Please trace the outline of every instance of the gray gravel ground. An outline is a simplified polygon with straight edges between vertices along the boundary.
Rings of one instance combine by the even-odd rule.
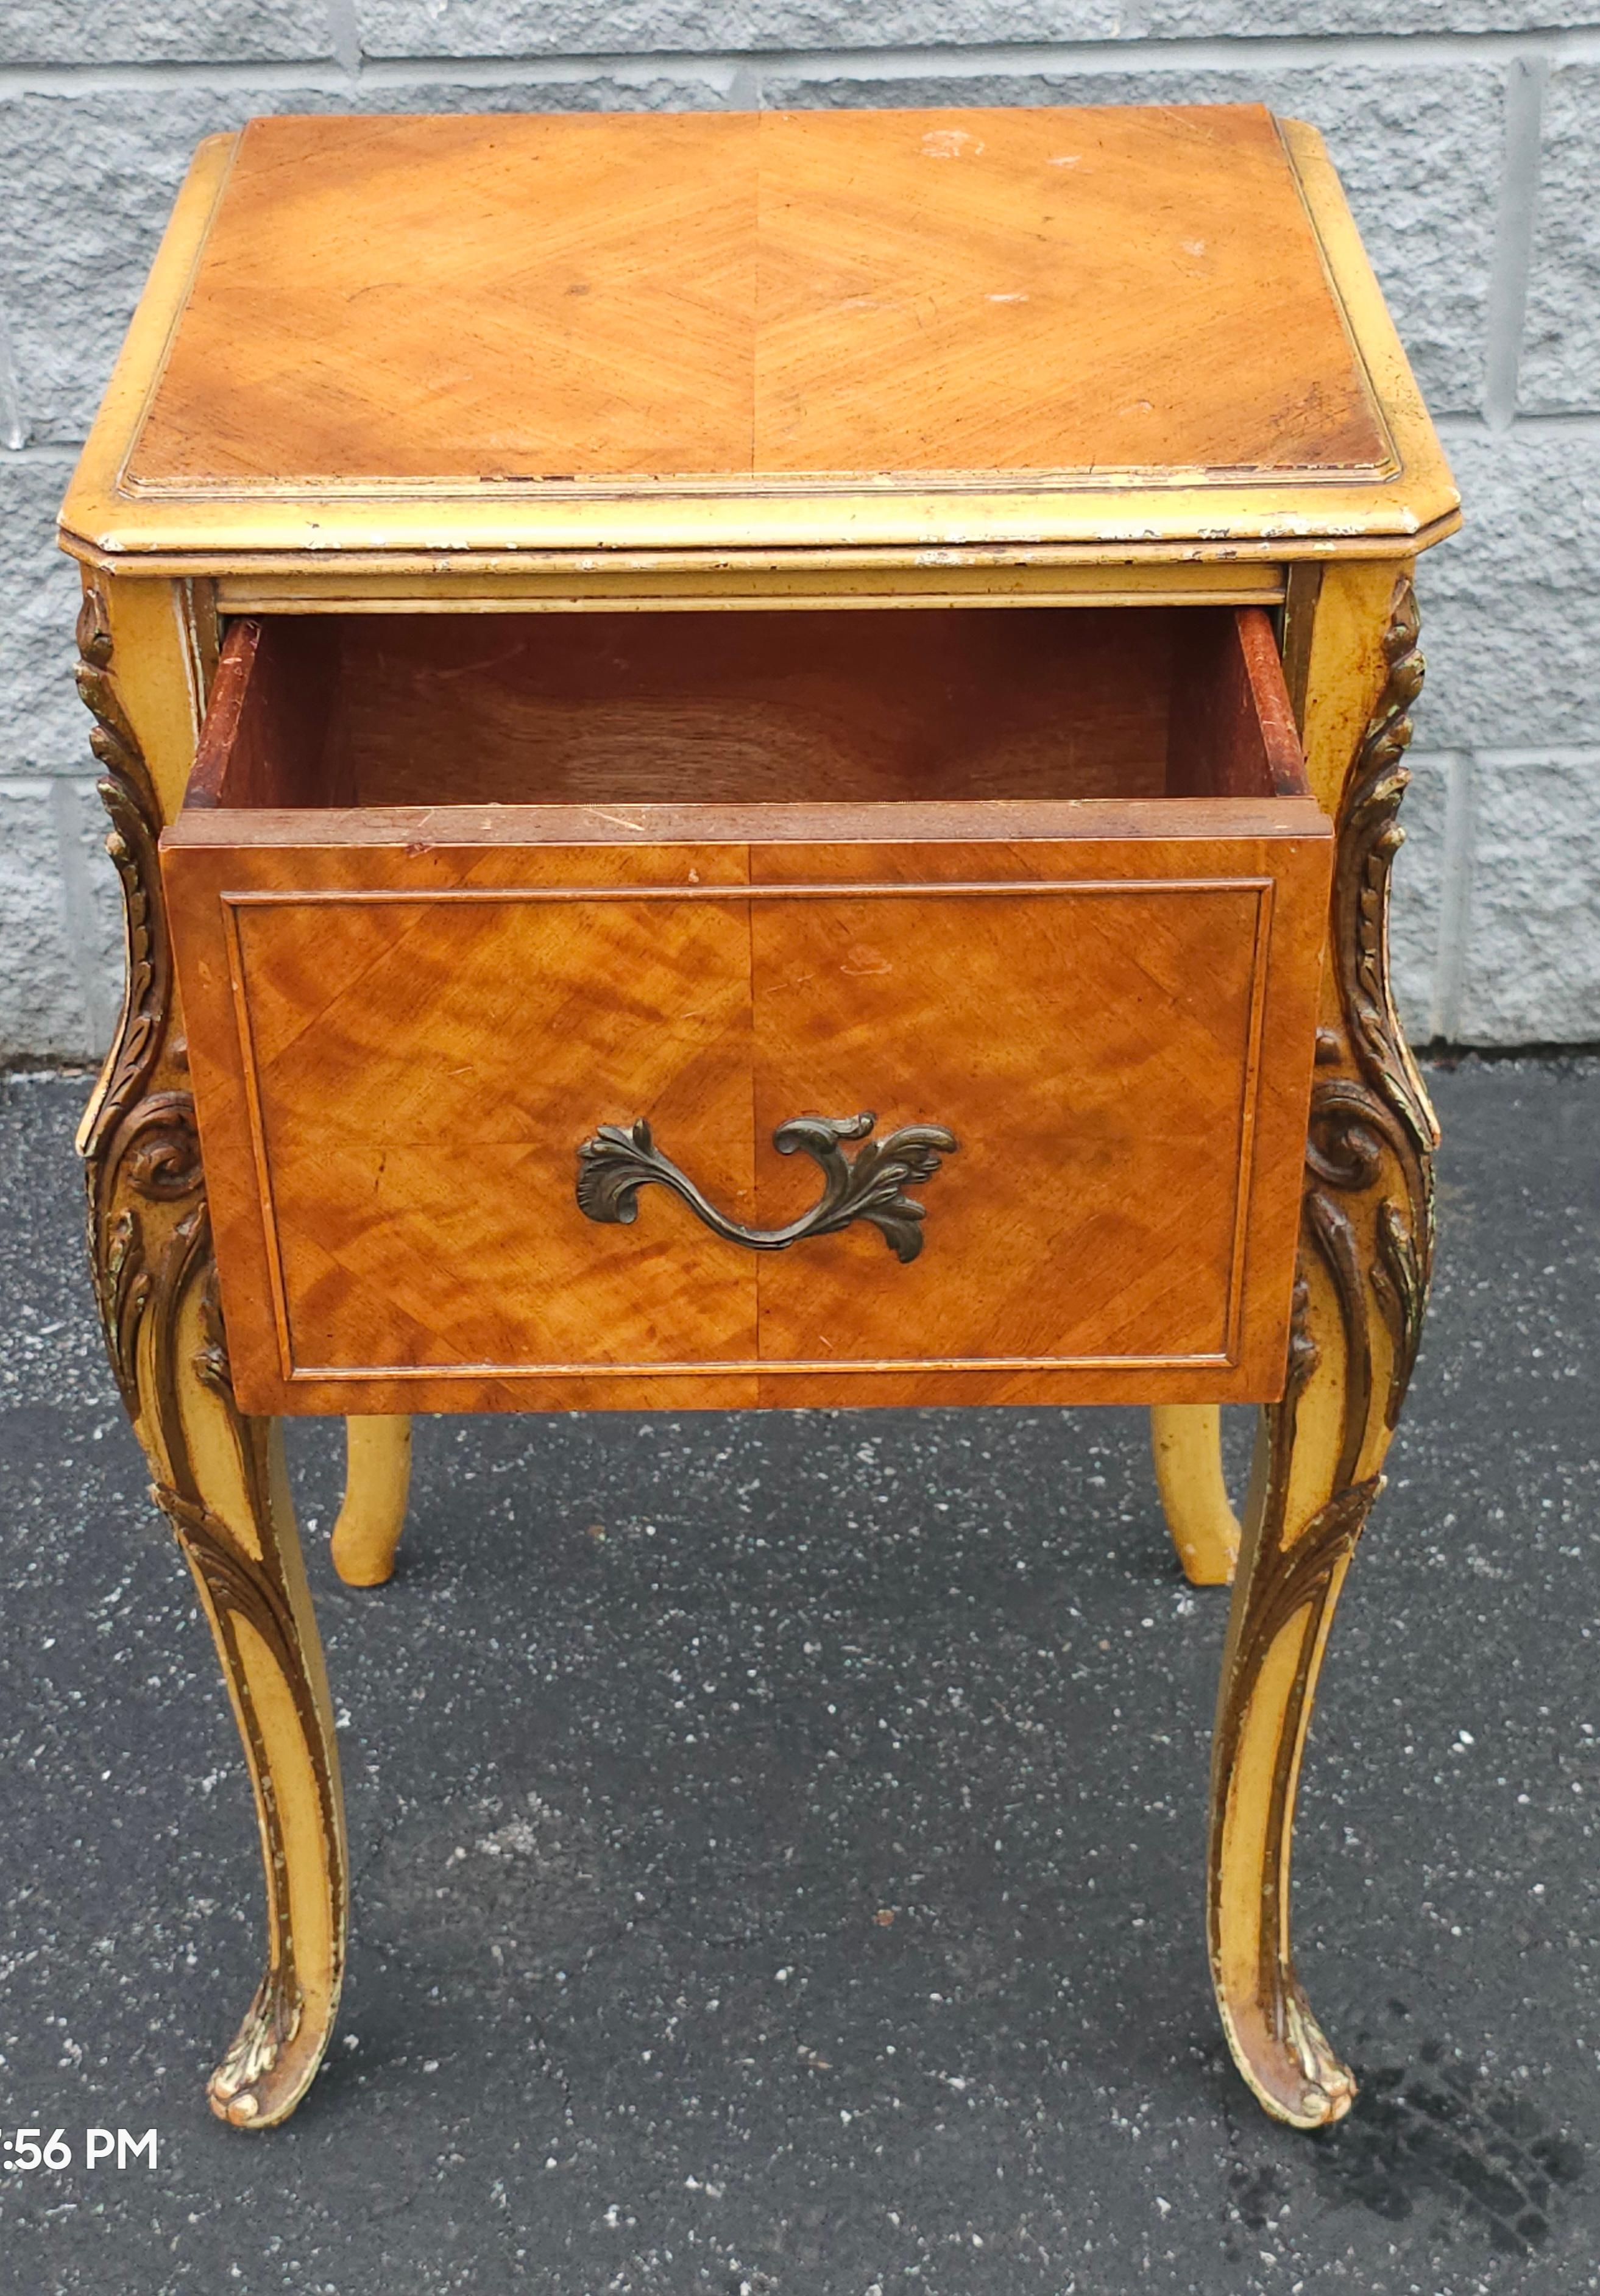
[[[1300,1962],[1323,2017],[1366,2074],[1353,2118],[1319,2139],[1269,2126],[1227,2067],[1206,1987],[1199,1915],[1206,1743],[1225,1599],[1185,1589],[1163,1538],[1136,1413],[988,1412],[422,1422],[409,1545],[388,1590],[343,1590],[324,1560],[339,1465],[332,1427],[302,1424],[291,1443],[341,1726],[357,1877],[351,1980],[331,2063],[289,2128],[251,2137],[210,2121],[201,2086],[254,1983],[258,1914],[254,1836],[233,1731],[185,1574],[151,1510],[91,1322],[69,1143],[82,1081],[12,1078],[0,1088],[0,1272],[10,1342],[0,1374],[1,2126],[65,2129],[73,2166],[0,2175],[0,2289],[8,2296],[294,2291],[298,2296],[1123,2296],[1129,2291],[1417,2296],[1600,2289],[1600,1923],[1596,1331],[1600,1063],[1465,1066],[1432,1078],[1448,1131],[1436,1306],[1393,1477],[1344,1601],[1308,1764],[1297,1867]],[[82,2165],[86,2127],[160,2131],[158,2168]]]

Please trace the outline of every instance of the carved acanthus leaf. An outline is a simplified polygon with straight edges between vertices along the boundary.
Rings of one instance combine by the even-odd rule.
[[[1437,1123],[1393,1005],[1389,971],[1388,922],[1391,863],[1404,834],[1395,817],[1409,777],[1401,763],[1424,673],[1415,596],[1408,576],[1398,580],[1383,644],[1388,676],[1346,783],[1340,809],[1332,919],[1332,954],[1339,995],[1339,1026],[1320,1037],[1309,1136],[1305,1234],[1331,1275],[1349,1345],[1342,1471],[1351,1474],[1366,1439],[1372,1390],[1371,1309],[1374,1303],[1389,1338],[1390,1367],[1383,1398],[1384,1422],[1393,1428],[1415,1365],[1432,1253],[1432,1152],[1438,1141]],[[1371,1197],[1378,1200],[1359,1224],[1341,1208],[1340,1198]]]
[[[1397,581],[1383,642],[1387,677],[1345,785],[1339,811],[1333,946],[1348,1054],[1372,1088],[1406,1126],[1416,1151],[1426,1153],[1438,1144],[1438,1125],[1392,1003],[1388,942],[1392,860],[1405,837],[1396,816],[1410,777],[1401,760],[1412,737],[1411,712],[1422,689],[1425,665],[1418,646],[1420,620],[1411,578],[1404,574]]]

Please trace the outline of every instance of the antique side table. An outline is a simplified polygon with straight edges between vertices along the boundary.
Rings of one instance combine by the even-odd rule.
[[[213,1629],[255,1786],[267,1883],[266,1975],[209,2092],[229,2122],[266,2128],[294,2109],[327,2046],[345,1952],[346,1852],[329,1699],[275,1429],[285,1412],[348,1414],[350,1477],[334,1555],[358,1584],[387,1575],[404,1513],[409,1414],[417,1411],[1107,1402],[1153,1405],[1161,1495],[1189,1576],[1235,1586],[1215,1737],[1209,1898],[1211,1967],[1233,2054],[1268,2111],[1302,2128],[1338,2117],[1353,2085],[1301,1993],[1289,1949],[1288,1866],[1296,1775],[1325,1634],[1412,1371],[1430,1267],[1432,1118],[1390,1002],[1385,906],[1419,660],[1410,562],[1457,522],[1451,481],[1317,135],[1245,108],[662,117],[266,119],[200,148],[62,512],[62,542],[83,564],[80,671],[127,910],[128,987],[115,1043],[83,1127],[96,1288],[117,1380]],[[1218,1472],[1218,1406],[1265,1406],[1242,1546]]]

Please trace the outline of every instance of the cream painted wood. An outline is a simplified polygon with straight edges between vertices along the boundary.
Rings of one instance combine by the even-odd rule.
[[[1222,1467],[1218,1405],[1155,1405],[1151,1411],[1152,1447],[1158,1488],[1169,1531],[1186,1577],[1197,1587],[1231,1584],[1239,1547],[1240,1526],[1230,1500]]]
[[[390,1578],[406,1519],[410,1481],[412,1423],[409,1415],[368,1415],[347,1416],[347,1478],[343,1502],[331,1538],[331,1558],[341,1578],[352,1587],[373,1587]]]

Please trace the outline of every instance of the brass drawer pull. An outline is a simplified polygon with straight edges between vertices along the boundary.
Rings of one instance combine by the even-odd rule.
[[[923,1248],[924,1208],[901,1193],[906,1184],[929,1180],[959,1144],[947,1128],[931,1125],[911,1125],[863,1146],[852,1161],[840,1144],[866,1138],[877,1120],[871,1111],[841,1119],[801,1115],[776,1128],[773,1145],[786,1156],[799,1150],[812,1157],[825,1174],[824,1193],[810,1211],[782,1228],[763,1231],[743,1227],[722,1216],[680,1168],[655,1147],[648,1121],[640,1118],[630,1128],[604,1125],[578,1148],[577,1201],[582,1212],[595,1222],[632,1224],[636,1216],[636,1191],[652,1181],[671,1189],[717,1235],[755,1250],[780,1250],[807,1237],[838,1232],[860,1218],[877,1227],[901,1262],[912,1261]]]

